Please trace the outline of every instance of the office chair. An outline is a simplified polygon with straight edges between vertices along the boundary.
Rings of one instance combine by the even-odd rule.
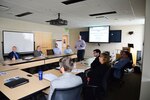
[[[54,90],[54,94],[53,92],[51,100],[80,100],[80,97],[82,88],[82,84],[80,85],[79,85],[75,87],[68,88],[58,89],[58,88]]]
[[[100,85],[96,86],[97,85],[85,85],[83,91],[84,89],[83,93],[84,95],[84,99],[87,100],[100,100],[104,97],[105,97],[107,93],[107,89],[108,85],[107,87],[108,83],[111,69],[110,67],[109,69],[105,74]]]
[[[47,49],[47,51],[46,49],[47,55],[54,55],[53,49]]]

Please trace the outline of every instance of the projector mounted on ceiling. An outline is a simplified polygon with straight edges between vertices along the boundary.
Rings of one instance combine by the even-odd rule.
[[[58,13],[58,18],[56,19],[50,20],[45,22],[49,22],[51,24],[49,25],[54,25],[58,26],[67,25],[68,23],[68,21],[66,20],[61,19],[60,17],[60,13]]]

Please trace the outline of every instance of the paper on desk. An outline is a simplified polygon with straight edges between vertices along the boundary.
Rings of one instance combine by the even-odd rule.
[[[45,74],[44,73],[43,78],[48,80],[51,81],[59,77],[55,76],[57,75],[51,74]]]
[[[84,69],[73,69],[72,72],[77,73],[84,72],[86,70]]]
[[[0,72],[0,76],[2,76],[6,74],[6,72]]]

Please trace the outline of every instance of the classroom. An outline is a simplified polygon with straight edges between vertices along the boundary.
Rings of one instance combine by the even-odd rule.
[[[150,7],[150,1],[148,0],[93,0],[19,0],[1,0],[0,3],[0,74],[0,100],[60,100],[76,100],[150,100],[149,92],[150,90],[150,75],[149,71],[150,69],[149,64],[150,50],[149,41],[150,33],[149,35],[150,27],[150,13],[148,10]],[[115,76],[117,72],[115,66],[123,58],[125,54],[130,61],[130,65],[121,63],[122,66],[119,70],[120,76]],[[65,80],[66,73],[69,73],[70,77],[72,76],[72,81],[68,79],[66,83],[62,81],[58,86],[58,90],[52,86],[57,80],[63,78]],[[103,66],[103,60],[101,63],[101,59],[107,60],[107,56],[109,60],[104,63],[104,65],[109,65],[107,70],[109,71],[109,78],[105,78],[107,72],[101,71],[106,69],[104,68],[100,69],[95,67],[99,66]],[[94,77],[93,82],[101,81],[100,86],[98,84],[98,88],[88,87],[92,84],[92,77]],[[14,80],[22,80],[23,82],[14,86],[12,86]],[[61,87],[64,89],[69,96],[63,94]],[[102,85],[103,91],[99,88],[104,80],[107,81]],[[79,88],[76,92],[76,96],[74,98],[75,88]],[[104,74],[102,78],[95,75],[102,75],[102,73]],[[75,78],[79,83],[74,82],[73,78]],[[73,92],[68,92],[67,90],[72,89]],[[97,96],[100,92],[101,91],[101,96]],[[91,88],[95,90],[91,92]],[[97,60],[96,64],[93,63]],[[74,84],[79,84],[75,86]],[[42,72],[42,76],[40,76]]]

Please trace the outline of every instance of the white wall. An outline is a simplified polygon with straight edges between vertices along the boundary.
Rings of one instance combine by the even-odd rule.
[[[16,31],[31,32],[38,32],[36,31],[41,32],[48,32],[52,33],[52,38],[53,40],[58,39],[62,39],[62,35],[64,34],[68,34],[68,30],[67,32],[64,28],[50,25],[46,25],[34,23],[24,21],[9,19],[4,18],[0,18],[0,41],[1,43],[2,41],[2,30]],[[0,59],[2,59],[2,44],[0,43]]]
[[[145,29],[144,44],[144,50],[143,61],[143,65],[142,78],[141,89],[140,100],[150,100],[150,59],[149,61],[150,57],[150,10],[149,12],[150,6],[150,0],[146,0],[146,18]]]
[[[93,56],[92,51],[97,48],[99,48],[102,52],[105,51],[110,51],[111,55],[113,53],[115,53],[120,50],[123,48],[121,47],[127,47],[128,42],[129,43],[133,43],[134,45],[134,50],[131,51],[135,51],[132,53],[136,53],[136,50],[142,50],[143,46],[143,42],[144,30],[144,25],[134,25],[130,26],[111,26],[110,29],[113,30],[122,30],[122,42],[120,43],[101,43],[99,47],[97,43],[87,43],[86,51],[85,56],[86,57],[91,57]],[[70,41],[71,39],[70,43],[72,46],[72,48],[75,44],[76,39],[77,41],[78,33],[80,33],[80,31],[85,31],[89,29],[87,28],[81,28],[79,29],[70,29],[69,34],[70,32]],[[134,31],[134,34],[130,35],[127,33],[130,31]]]

